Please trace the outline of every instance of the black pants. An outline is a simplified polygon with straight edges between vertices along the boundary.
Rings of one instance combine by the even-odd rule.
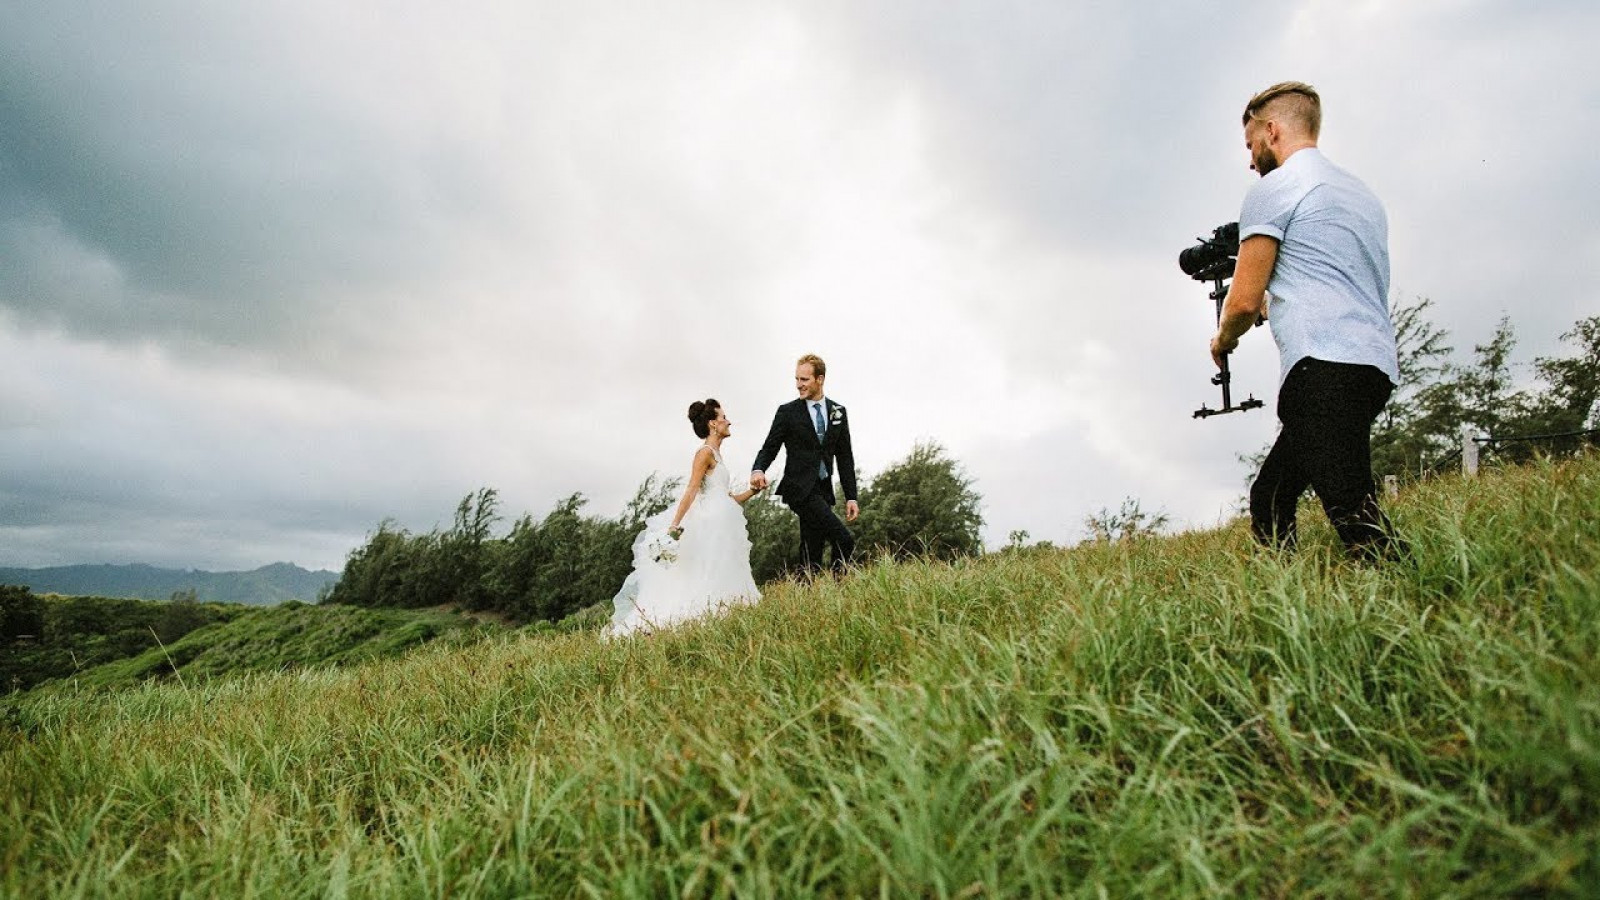
[[[1308,486],[1314,489],[1344,545],[1353,555],[1366,558],[1388,557],[1397,549],[1388,520],[1379,509],[1371,467],[1370,433],[1372,424],[1394,389],[1386,374],[1373,366],[1336,363],[1307,358],[1293,366],[1280,391],[1277,413],[1283,426],[1250,491],[1250,508],[1254,537],[1264,545],[1292,549],[1296,541],[1296,509],[1299,497]]]
[[[842,572],[851,560],[856,542],[846,526],[833,511],[827,499],[826,482],[797,503],[789,504],[799,519],[800,527],[802,572],[808,578],[821,570],[825,545],[831,544],[833,548],[831,564],[834,571]]]

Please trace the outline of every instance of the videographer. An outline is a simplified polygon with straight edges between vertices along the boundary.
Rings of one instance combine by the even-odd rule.
[[[1280,351],[1279,434],[1250,490],[1251,527],[1257,540],[1268,546],[1292,548],[1296,540],[1296,504],[1307,486],[1314,488],[1343,543],[1354,556],[1371,559],[1393,556],[1398,546],[1378,505],[1371,467],[1370,430],[1399,380],[1396,341],[1387,301],[1390,276],[1386,215],[1380,201],[1363,182],[1330,162],[1317,147],[1321,116],[1320,97],[1310,85],[1289,81],[1269,87],[1248,101],[1242,120],[1251,168],[1261,176],[1241,204],[1239,258],[1210,351],[1218,367],[1244,334],[1265,315]]]

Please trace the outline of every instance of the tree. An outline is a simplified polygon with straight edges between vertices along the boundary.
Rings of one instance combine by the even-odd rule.
[[[437,569],[432,558],[438,535],[414,536],[396,527],[392,520],[384,520],[369,537],[366,543],[349,554],[340,578],[326,593],[323,603],[375,607],[379,606],[410,607],[426,605],[433,592]]]
[[[537,524],[527,515],[518,520],[501,549],[490,577],[499,609],[523,621],[542,619],[554,621],[582,607],[583,553],[584,526],[581,511],[587,500],[580,494],[574,493],[561,501]]]
[[[972,482],[958,462],[946,456],[943,446],[931,441],[916,444],[906,459],[894,464],[872,479],[861,492],[861,515],[857,526],[858,558],[885,555],[898,559],[922,556],[945,560],[981,553],[981,497],[972,487]]]
[[[1396,334],[1400,382],[1374,427],[1372,434],[1373,471],[1379,474],[1413,474],[1419,472],[1425,461],[1438,456],[1443,439],[1419,423],[1425,413],[1424,393],[1450,371],[1449,359],[1454,349],[1446,343],[1448,333],[1428,320],[1427,314],[1434,304],[1430,298],[1418,297],[1409,302],[1395,302],[1392,315]],[[1265,456],[1263,452],[1254,461],[1256,470]]]
[[[0,644],[8,644],[19,637],[26,636],[37,639],[42,633],[44,621],[43,605],[27,586],[0,585]]]
[[[1084,525],[1089,534],[1089,539],[1096,542],[1108,542],[1114,540],[1127,541],[1156,534],[1169,523],[1169,518],[1162,510],[1152,514],[1144,512],[1137,498],[1127,497],[1123,501],[1118,511],[1114,513],[1103,506],[1100,511],[1085,518]]]
[[[210,618],[201,607],[196,589],[190,589],[174,592],[167,603],[162,607],[152,628],[162,643],[172,643],[192,631],[208,623]]]
[[[1030,543],[1031,537],[1030,531],[1023,529],[1009,531],[1007,544],[1000,548],[1000,554],[1011,554],[1034,551],[1049,551],[1055,548],[1053,542],[1046,540]]]
[[[340,579],[321,597],[323,603],[409,607],[456,603],[473,609],[497,611],[519,621],[555,621],[611,600],[632,568],[632,545],[647,520],[676,502],[680,481],[652,475],[643,482],[617,519],[584,516],[585,497],[575,493],[561,501],[539,522],[524,514],[502,539],[491,535],[497,516],[497,493],[485,487],[461,500],[451,529],[413,536],[386,519],[363,545],[350,553]],[[926,553],[942,559],[979,551],[980,500],[958,465],[936,444],[917,445],[909,458],[873,480],[862,496],[864,511],[858,530],[866,553],[883,552],[898,556]],[[792,513],[772,495],[761,495],[745,505],[753,575],[760,583],[783,577],[798,567],[797,527]]]
[[[1501,318],[1489,342],[1475,346],[1470,364],[1442,362],[1450,352],[1441,332],[1421,318],[1431,303],[1425,300],[1411,307],[1396,307],[1396,323],[1401,352],[1402,383],[1373,432],[1374,474],[1421,475],[1458,450],[1462,425],[1481,435],[1504,438],[1568,434],[1598,422],[1596,405],[1600,400],[1600,316],[1580,320],[1561,338],[1578,346],[1579,355],[1567,358],[1539,358],[1532,363],[1538,384],[1519,384],[1511,357],[1516,341],[1509,318]],[[1496,448],[1500,460],[1521,461],[1543,452],[1559,452],[1580,445],[1577,439],[1500,443]]]
[[[871,479],[866,479],[860,494],[861,516],[852,528],[857,538],[857,561],[885,555],[898,559],[919,556],[946,559],[981,553],[981,498],[957,461],[947,457],[942,446],[932,442],[916,444],[908,456]],[[763,493],[744,505],[751,549],[751,572],[758,584],[784,578],[800,569],[798,520],[774,493]]]
[[[1514,418],[1526,401],[1525,394],[1514,389],[1514,371],[1510,356],[1516,342],[1509,316],[1501,318],[1489,343],[1474,347],[1475,361],[1471,367],[1454,369],[1455,380],[1446,383],[1454,394],[1455,412],[1461,424],[1470,424],[1481,433],[1492,434],[1502,432],[1504,423]]]
[[[1530,433],[1560,433],[1600,427],[1600,316],[1593,316],[1576,322],[1571,330],[1561,335],[1562,340],[1578,345],[1578,356],[1567,358],[1538,358],[1533,367],[1548,388],[1531,407],[1525,423]]]
[[[581,514],[587,500],[579,493],[560,500],[541,522],[525,515],[513,525],[510,535],[494,545],[493,562],[486,575],[487,591],[495,608],[520,621],[559,620],[584,609],[609,601],[621,586],[632,567],[632,544],[647,519],[667,508],[675,500],[679,481],[652,474],[641,484],[619,518],[610,520]]]
[[[438,538],[436,547],[437,557],[434,562],[443,593],[434,598],[435,603],[452,602],[471,610],[482,610],[493,606],[486,584],[490,552],[488,545],[493,524],[498,520],[498,496],[495,490],[485,487],[463,498],[458,505],[452,528]]]

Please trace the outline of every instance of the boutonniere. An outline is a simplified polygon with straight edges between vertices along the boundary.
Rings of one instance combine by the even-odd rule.
[[[842,423],[844,418],[844,409],[837,407],[832,410],[831,409],[830,424],[834,425],[838,425]]]

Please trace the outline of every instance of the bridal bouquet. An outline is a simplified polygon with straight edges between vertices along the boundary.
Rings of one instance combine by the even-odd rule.
[[[677,541],[669,532],[662,532],[651,539],[646,546],[647,554],[652,561],[664,567],[669,567],[677,561]]]

